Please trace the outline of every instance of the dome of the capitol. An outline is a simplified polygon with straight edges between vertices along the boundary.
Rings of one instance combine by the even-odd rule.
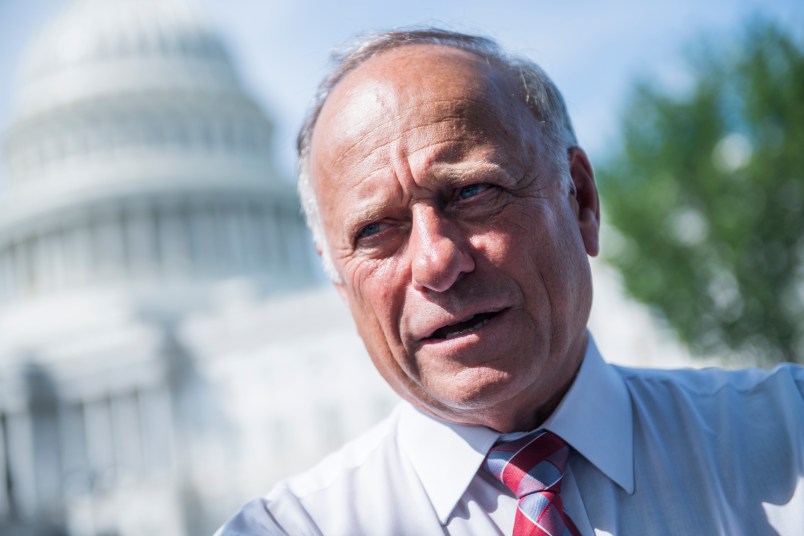
[[[137,0],[121,1],[99,0],[81,0],[70,5],[60,17],[54,20],[31,46],[26,67],[26,76],[35,76],[36,72],[56,70],[59,66],[74,63],[129,57],[192,57],[227,60],[227,55],[216,33],[202,16],[188,5],[174,0]]]
[[[271,157],[271,126],[264,113],[244,89],[219,37],[196,11],[179,0],[75,0],[33,42],[26,55],[11,124],[5,135],[4,153],[10,180],[0,195],[0,305],[87,288],[153,288],[158,293],[172,285],[196,287],[236,277],[250,279],[267,289],[279,290],[309,283],[311,278],[307,236],[291,183],[280,176]]]
[[[240,91],[240,87],[226,51],[219,38],[206,21],[188,5],[178,0],[78,0],[68,6],[61,16],[54,20],[30,47],[22,69],[22,84],[16,113],[25,117],[76,99],[108,96],[121,92],[137,90],[182,89],[196,91],[202,88],[216,92]]]

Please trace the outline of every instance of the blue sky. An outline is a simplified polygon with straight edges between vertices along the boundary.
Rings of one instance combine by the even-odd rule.
[[[276,129],[275,152],[281,166],[290,176],[293,170],[293,139],[309,99],[325,69],[329,50],[357,33],[368,30],[435,23],[456,30],[481,33],[497,39],[507,50],[533,58],[548,71],[565,94],[581,144],[588,149],[593,161],[604,157],[616,139],[618,113],[636,75],[653,77],[670,88],[684,87],[683,50],[696,36],[729,37],[750,17],[762,13],[797,31],[800,39],[804,30],[804,2],[797,0],[717,0],[599,1],[483,0],[407,0],[403,2],[299,0],[194,0],[218,26],[237,63],[247,89],[275,121]],[[72,0],[0,0],[0,129],[8,126],[14,78],[23,48],[42,24]]]

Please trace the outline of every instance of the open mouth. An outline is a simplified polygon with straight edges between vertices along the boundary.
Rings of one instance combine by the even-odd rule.
[[[445,340],[457,337],[477,330],[486,325],[489,321],[500,313],[499,311],[481,313],[474,315],[466,320],[445,326],[434,331],[426,340]]]

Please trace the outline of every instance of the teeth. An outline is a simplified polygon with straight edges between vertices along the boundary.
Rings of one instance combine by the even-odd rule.
[[[477,330],[487,324],[490,320],[498,315],[500,311],[493,311],[491,312],[483,312],[475,315],[465,320],[456,322],[453,324],[445,326],[436,330],[428,338],[432,340],[444,340],[457,337]]]
[[[484,325],[488,323],[489,319],[483,319],[478,322],[474,325],[470,327],[464,329],[446,333],[445,335],[445,339],[452,338],[463,334],[471,332],[478,329]]]

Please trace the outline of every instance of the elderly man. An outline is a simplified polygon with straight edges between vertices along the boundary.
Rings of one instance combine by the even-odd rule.
[[[593,294],[587,255],[598,254],[599,200],[590,162],[577,144],[560,92],[536,65],[505,56],[490,40],[438,30],[387,33],[366,39],[340,58],[336,70],[326,79],[299,139],[302,200],[323,262],[352,314],[374,364],[404,401],[386,421],[304,474],[281,483],[265,497],[249,503],[218,532],[223,535],[282,534],[368,535],[493,534],[800,534],[804,531],[804,375],[799,368],[782,367],[774,371],[645,371],[613,367],[603,362],[586,328]]]

